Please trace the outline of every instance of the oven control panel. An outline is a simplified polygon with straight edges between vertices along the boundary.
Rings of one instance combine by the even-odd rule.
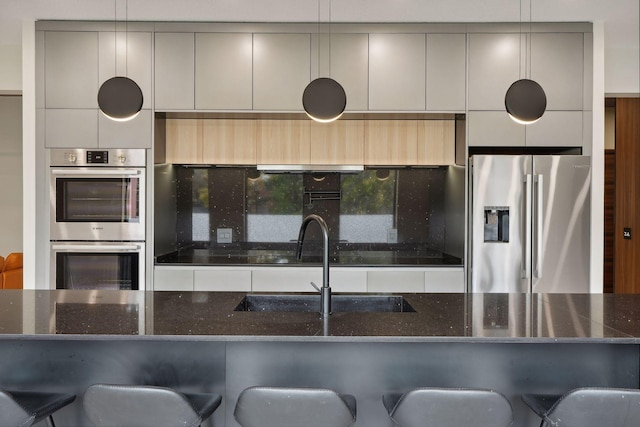
[[[91,150],[86,152],[86,160],[87,164],[109,164],[109,151],[93,151]]]
[[[116,149],[98,150],[76,149],[50,149],[50,166],[58,167],[63,166],[120,167],[146,167],[146,149]]]

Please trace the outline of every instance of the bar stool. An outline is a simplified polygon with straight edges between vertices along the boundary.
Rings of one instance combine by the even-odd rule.
[[[234,416],[237,422],[243,427],[349,427],[356,421],[356,400],[352,395],[339,394],[332,390],[319,388],[258,387],[251,387],[242,391],[235,407]]]
[[[30,426],[46,418],[47,425],[51,427],[55,427],[52,416],[55,412],[73,402],[76,396],[73,394],[24,391],[18,391],[0,390],[0,425],[8,427]]]
[[[513,422],[513,413],[509,401],[501,394],[492,390],[474,389],[426,388],[417,388],[404,393],[392,393],[383,395],[383,403],[391,418],[398,426],[405,427],[509,427]]]
[[[84,397],[83,405],[86,413],[92,423],[97,427],[111,426],[162,427],[173,427],[177,426],[192,427],[198,426],[211,415],[221,403],[222,397],[217,394],[203,394],[181,393],[169,388],[153,386],[127,385],[95,384],[87,388]]]
[[[564,395],[536,394],[522,394],[522,399],[541,419],[541,426],[561,426],[599,427],[603,426],[612,427],[640,426],[640,390],[634,389],[595,387],[573,389]]]

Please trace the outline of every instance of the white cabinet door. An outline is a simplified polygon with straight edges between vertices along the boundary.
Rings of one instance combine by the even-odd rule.
[[[369,39],[369,110],[406,111],[425,111],[425,57],[426,53],[425,42],[425,34],[370,34]]]
[[[312,267],[273,267],[257,268],[252,271],[252,292],[316,292],[310,283],[313,281],[319,288],[322,284],[322,269],[320,266],[316,268]]]
[[[45,148],[98,148],[98,114],[100,114],[98,109],[45,109],[44,114]]]
[[[61,32],[47,31],[45,37],[45,108],[97,108],[97,95],[99,87],[98,76],[98,32]]]
[[[327,73],[322,76],[329,76],[339,82],[343,87],[345,91],[347,99],[346,111],[366,111],[368,107],[369,69],[369,58],[368,49],[369,39],[367,34],[331,34],[330,53],[330,67],[327,65]]]
[[[441,268],[433,268],[425,271],[425,292],[430,293],[465,293],[465,286],[464,269],[461,267],[451,268],[443,267]]]
[[[425,280],[425,275],[424,271],[420,271],[401,269],[386,269],[378,271],[368,271],[367,276],[367,292],[424,292]]]
[[[519,34],[472,33],[468,35],[469,40],[468,65],[468,110],[505,110],[504,99],[506,92],[512,83],[520,78],[520,44],[521,38]]]
[[[154,270],[154,291],[194,291],[194,271],[192,267],[160,267],[156,266]]]
[[[540,120],[533,124],[526,126],[526,145],[536,147],[544,146],[567,147],[581,147],[583,144],[583,111],[546,111]]]
[[[426,39],[426,110],[431,111],[448,111],[465,112],[466,85],[466,34],[427,34]]]
[[[310,34],[254,34],[253,45],[253,109],[260,110],[302,111],[302,95],[306,86],[310,81]]]
[[[251,277],[252,275],[250,270],[209,269],[205,270],[195,270],[194,275],[194,291],[223,291],[232,292],[236,291],[247,292],[251,292]]]
[[[539,83],[545,91],[547,98],[547,110],[583,110],[584,78],[584,33],[532,33],[531,38],[531,77]]]
[[[362,293],[367,292],[367,269],[342,267],[340,268],[334,268],[330,270],[329,282],[333,292],[345,293],[350,292]],[[316,284],[321,287],[322,282]]]
[[[511,119],[504,109],[503,111],[469,111],[467,116],[468,138],[468,146],[525,146],[525,132],[526,126],[518,124]]]
[[[194,42],[194,33],[155,33],[155,109],[161,111],[184,110],[194,110],[194,57],[195,53]]]
[[[252,33],[197,33],[195,37],[195,109],[226,110],[250,110],[252,106]]]

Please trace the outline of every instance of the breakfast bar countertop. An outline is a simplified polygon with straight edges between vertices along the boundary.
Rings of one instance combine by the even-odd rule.
[[[640,343],[640,295],[588,294],[401,294],[415,311],[411,312],[336,312],[324,319],[317,312],[257,312],[235,311],[246,294],[235,292],[176,292],[45,290],[0,290],[0,339],[50,338],[55,339],[112,339],[116,336],[123,339],[207,340],[342,341],[420,342],[457,341],[502,342],[579,342]]]

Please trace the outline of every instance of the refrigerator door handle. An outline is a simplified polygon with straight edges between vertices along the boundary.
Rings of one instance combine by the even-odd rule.
[[[521,279],[529,279],[531,270],[531,245],[530,243],[532,227],[532,220],[530,212],[532,204],[532,174],[526,174],[524,179],[525,187],[525,196],[523,212],[525,218],[523,222],[524,222],[525,229],[523,234],[522,251],[523,252],[524,268],[521,275]]]
[[[543,221],[544,207],[543,203],[544,197],[543,192],[544,188],[543,181],[543,175],[536,175],[536,236],[535,275],[536,278],[542,278],[542,250],[543,228],[544,226]]]

